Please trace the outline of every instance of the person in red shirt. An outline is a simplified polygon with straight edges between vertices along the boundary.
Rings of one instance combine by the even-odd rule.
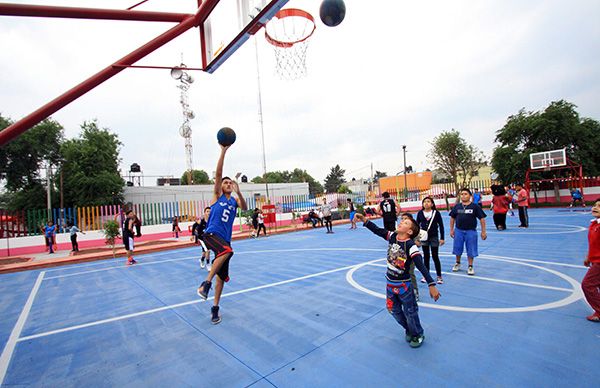
[[[600,322],[600,234],[600,198],[595,201],[592,210],[592,214],[594,218],[591,222],[588,233],[588,237],[589,247],[588,254],[583,264],[589,268],[581,284],[582,290],[589,305],[594,309],[594,313],[586,318],[593,322]]]
[[[528,213],[527,211],[528,207],[528,203],[529,193],[525,190],[521,184],[516,184],[517,196],[516,202],[518,206],[520,224],[519,227],[522,228],[528,228],[529,224]]]
[[[492,185],[492,192],[494,196],[492,200],[493,220],[497,230],[501,231],[506,229],[506,216],[509,209],[509,206],[512,201],[512,197],[507,193],[505,188],[500,185]]]

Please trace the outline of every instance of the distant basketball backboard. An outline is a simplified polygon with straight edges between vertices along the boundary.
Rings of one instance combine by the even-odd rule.
[[[566,155],[566,149],[560,149],[558,150],[554,150],[535,153],[530,154],[530,164],[532,170],[539,169],[548,169],[554,167],[564,166],[567,164]]]
[[[247,40],[263,26],[286,4],[289,0],[220,0],[202,26],[201,40],[203,68],[207,73],[212,73]]]

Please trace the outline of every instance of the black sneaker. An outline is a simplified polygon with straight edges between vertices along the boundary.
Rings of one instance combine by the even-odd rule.
[[[411,348],[417,348],[421,346],[424,341],[425,337],[424,335],[419,335],[413,337],[409,344]]]
[[[216,325],[217,324],[221,322],[221,318],[219,314],[219,306],[213,306],[211,309],[212,318],[211,319],[211,323]]]
[[[208,297],[208,295],[212,285],[210,281],[203,281],[197,291],[198,295],[203,299],[206,300]]]

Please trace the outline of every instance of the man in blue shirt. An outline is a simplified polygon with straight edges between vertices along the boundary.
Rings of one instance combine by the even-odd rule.
[[[478,188],[476,188],[474,189],[473,198],[473,202],[482,208],[482,194],[480,193]]]
[[[484,241],[487,238],[485,216],[486,216],[481,207],[471,202],[471,191],[464,187],[460,192],[460,203],[456,204],[450,213],[450,235],[454,240],[452,253],[456,256],[456,262],[451,271],[456,272],[460,270],[461,258],[464,246],[466,246],[468,261],[468,275],[474,275],[473,262],[474,258],[478,256],[478,239],[476,230],[477,226],[477,219],[479,219],[481,226],[481,237]]]
[[[247,205],[237,183],[227,177],[222,177],[224,158],[227,150],[230,146],[221,146],[221,153],[217,163],[215,175],[214,193],[207,227],[202,237],[208,249],[212,250],[216,254],[206,280],[202,282],[197,292],[202,299],[206,300],[212,285],[212,279],[217,275],[213,307],[211,309],[212,316],[211,320],[213,324],[218,324],[221,320],[219,313],[219,302],[225,282],[229,281],[229,261],[233,254],[231,246],[232,229],[238,205],[242,210],[247,210]],[[231,195],[234,190],[237,195],[237,199]]]

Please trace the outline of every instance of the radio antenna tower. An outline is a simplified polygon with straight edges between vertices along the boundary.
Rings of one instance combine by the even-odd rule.
[[[193,184],[193,162],[192,131],[190,120],[195,118],[194,112],[190,109],[188,101],[188,91],[194,80],[185,70],[187,66],[182,62],[178,67],[174,67],[171,71],[171,77],[179,81],[179,85],[176,87],[180,89],[180,103],[182,108],[183,120],[179,130],[180,135],[185,139],[186,166],[189,185]]]

